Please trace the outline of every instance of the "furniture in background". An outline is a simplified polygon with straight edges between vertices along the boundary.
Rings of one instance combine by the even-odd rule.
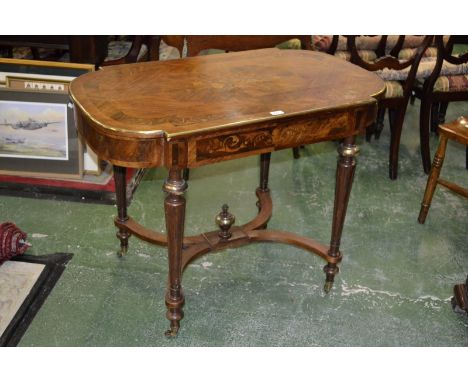
[[[419,223],[424,224],[427,216],[437,183],[462,196],[468,198],[468,189],[443,179],[439,178],[445,155],[448,140],[451,139],[462,144],[463,145],[468,146],[468,117],[461,117],[452,123],[441,125],[439,127],[439,143],[429,175],[418,219]]]
[[[415,50],[412,56],[407,59],[399,59],[389,54],[373,59],[366,60],[361,56],[356,43],[356,36],[346,36],[347,42],[347,49],[350,55],[349,61],[367,70],[374,72],[385,81],[386,91],[384,96],[379,102],[379,117],[382,118],[387,108],[389,112],[390,131],[389,176],[392,180],[397,179],[398,171],[398,163],[400,140],[405,115],[409,99],[422,57],[432,40],[432,36],[426,36],[419,47]],[[383,50],[381,42],[378,46],[381,55]],[[390,52],[396,56],[396,50],[394,46]],[[387,36],[381,36],[382,41]]]
[[[131,234],[151,243],[168,247],[169,277],[165,301],[170,325],[167,336],[177,335],[183,315],[184,295],[182,289],[182,272],[191,261],[202,254],[256,242],[277,242],[298,246],[323,258],[326,262],[324,270],[326,275],[325,290],[330,291],[342,257],[340,242],[358,154],[355,138],[375,119],[378,99],[385,90],[383,81],[373,74],[328,55],[298,50],[263,49],[218,55],[197,56],[190,59],[115,66],[77,78],[71,83],[70,94],[75,103],[79,131],[94,151],[115,166],[118,215],[115,219],[122,255],[127,252],[129,238]],[[268,185],[270,156],[272,151],[328,140],[340,140],[331,238],[329,247],[296,234],[265,229],[272,214],[272,202]],[[250,223],[233,227],[234,218],[225,204],[216,219],[220,230],[184,238],[186,180],[182,176],[182,170],[253,155],[261,155],[259,186],[256,191],[259,213]],[[167,167],[169,173],[163,189],[167,194],[165,202],[166,234],[158,233],[144,227],[128,215],[125,200],[125,174],[127,168]]]
[[[312,50],[311,40],[311,36],[271,35],[262,36],[258,35],[216,36],[198,35],[200,36],[186,36],[187,52],[187,57],[192,57],[198,55],[202,51],[208,49],[215,49],[222,50],[227,52],[271,48],[283,43],[286,43],[285,47],[295,49]]]
[[[130,36],[124,40],[120,38],[110,38],[110,36],[53,36],[0,36],[0,47],[5,55],[11,58],[15,52],[15,58],[22,56],[30,57],[32,52],[33,60],[4,60],[2,64],[10,67],[13,63],[20,68],[16,76],[21,77],[20,73],[42,73],[40,66],[44,67],[46,74],[64,75],[70,77],[81,75],[83,71],[79,70],[68,63],[48,61],[71,61],[75,63],[86,63],[92,65],[81,65],[92,70],[96,67],[134,62],[140,59],[148,59],[151,49],[151,36]],[[45,171],[47,164],[43,165],[44,171],[29,172],[17,170],[5,172],[5,166],[0,166],[0,194],[37,198],[47,198],[71,200],[83,202],[115,204],[115,191],[111,166],[102,162],[100,158],[96,158],[97,169],[83,174],[83,149],[76,150],[76,156],[81,157],[77,165],[76,180],[70,180],[58,171]],[[143,175],[143,170],[128,172],[128,187],[127,194],[129,202]],[[65,106],[68,102],[68,84],[64,84],[64,90]],[[39,76],[28,78],[42,84],[45,80]],[[71,131],[75,131],[73,122],[72,112],[68,125]],[[66,164],[65,161],[50,161],[54,163]],[[25,71],[25,67],[32,67],[31,72]],[[73,162],[73,157],[69,155],[69,161]],[[47,62],[37,61],[45,58]],[[60,82],[55,78],[54,83]],[[68,138],[72,139],[69,131]],[[40,99],[38,94],[38,103]]]
[[[429,175],[418,219],[419,224],[424,224],[428,213],[437,184],[439,184],[468,199],[468,189],[446,180],[439,177],[444,160],[447,145],[449,138],[468,147],[468,117],[460,117],[455,121],[448,124],[439,125],[439,143]],[[458,284],[454,286],[454,295],[451,301],[454,312],[468,314],[468,275],[465,284]]]
[[[0,36],[0,47],[6,51],[6,58],[13,58],[13,48],[18,47],[26,47],[31,49],[33,59],[61,60],[65,56],[67,61],[75,63],[85,63],[94,64],[96,68],[103,66],[135,62],[140,59],[149,60],[154,53],[155,42],[152,36],[130,36],[129,41],[119,40],[117,39],[113,41],[108,36],[96,35],[88,35],[84,36],[74,35],[67,36],[53,35],[36,35],[30,36],[23,35],[19,36]],[[41,57],[41,50],[48,50],[48,57]]]
[[[424,81],[416,81],[414,88],[414,95],[421,100],[420,113],[420,132],[421,154],[423,169],[428,174],[431,168],[429,138],[431,130],[435,130],[438,124],[444,120],[447,107],[449,102],[464,101],[468,101],[468,52],[460,56],[452,54],[453,46],[456,41],[463,41],[452,36],[445,42],[443,36],[435,36],[437,51],[437,56],[435,60],[423,63],[425,66],[429,65],[430,73]],[[468,149],[466,166],[468,167]]]

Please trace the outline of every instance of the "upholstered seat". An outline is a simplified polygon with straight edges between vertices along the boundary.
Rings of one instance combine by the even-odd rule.
[[[415,48],[404,48],[399,52],[398,57],[400,59],[406,60],[408,59],[414,54]],[[426,51],[424,53],[422,60],[434,58],[437,56],[437,48],[435,47],[428,47]]]
[[[374,52],[376,51],[368,50],[359,50],[358,53],[361,58],[365,61],[372,62],[376,60],[378,55]],[[335,56],[336,57],[343,59],[347,61],[350,61],[351,57],[351,53],[347,51],[336,51]]]
[[[435,81],[433,92],[449,92],[464,91],[468,91],[468,75],[466,74],[464,75],[441,76]]]
[[[392,98],[396,98],[403,97],[404,93],[404,91],[402,83],[398,81],[385,81],[386,91],[384,97],[388,99]]]
[[[312,38],[312,46],[313,50],[329,53],[339,58],[349,61],[351,60],[351,54],[348,50],[346,37],[342,36],[322,35],[314,35]],[[374,62],[379,56],[377,53],[381,44],[381,36],[361,36],[356,38],[356,44],[359,56],[365,61]]]
[[[416,75],[416,79],[415,86],[422,86],[425,80],[431,75],[434,70],[436,63],[436,58],[429,58],[431,59],[421,60]],[[455,65],[448,62],[444,62],[441,68],[440,73],[441,76],[454,76],[464,74],[468,74],[468,64]],[[376,73],[385,80],[389,80],[400,81],[405,80],[410,70],[410,67],[400,70],[395,70],[386,68]]]

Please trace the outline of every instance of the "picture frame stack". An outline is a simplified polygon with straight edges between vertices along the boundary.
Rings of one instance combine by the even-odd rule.
[[[73,105],[68,94],[69,84],[75,78],[95,70],[95,65],[61,62],[0,58],[0,193],[9,195],[70,198],[82,201],[96,201],[113,203],[115,199],[111,165],[102,160],[80,139],[75,125]],[[143,174],[143,170],[131,172],[129,196],[130,198]]]

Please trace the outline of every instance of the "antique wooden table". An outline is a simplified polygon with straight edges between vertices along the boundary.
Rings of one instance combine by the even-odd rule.
[[[326,262],[324,269],[326,275],[325,290],[330,291],[341,258],[340,241],[358,153],[354,138],[376,119],[377,100],[385,92],[384,83],[374,74],[330,55],[311,51],[281,50],[275,48],[160,62],[150,62],[110,67],[78,77],[71,84],[70,93],[74,103],[78,129],[92,149],[114,165],[118,214],[115,220],[122,254],[127,253],[128,239],[131,234],[151,243],[168,247],[169,276],[165,300],[170,328],[165,335],[176,336],[183,314],[184,297],[181,284],[183,270],[193,258],[212,251],[263,241],[286,243],[300,247],[322,257]],[[331,239],[329,246],[292,233],[265,229],[273,211],[267,180],[271,151],[327,140],[340,140]],[[221,230],[184,238],[185,192],[187,184],[182,175],[184,169],[251,155],[260,155],[260,184],[256,191],[259,213],[252,221],[243,225],[233,226],[234,220],[226,205],[216,219]],[[166,235],[144,227],[128,216],[125,198],[125,167],[145,168],[164,166],[170,171],[162,189],[167,193],[165,200]]]

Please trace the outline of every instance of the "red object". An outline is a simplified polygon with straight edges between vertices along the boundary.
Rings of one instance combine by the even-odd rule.
[[[37,186],[47,186],[65,188],[81,190],[95,190],[115,192],[113,177],[111,177],[107,183],[103,184],[99,184],[77,180],[52,179],[32,177],[26,177],[10,175],[0,175],[0,182],[17,183],[21,184],[25,184]],[[127,182],[131,179],[135,171],[127,171]]]
[[[0,225],[0,265],[4,262],[17,255],[23,254],[30,246],[26,241],[27,234],[19,229],[14,223],[9,222],[5,222]]]

